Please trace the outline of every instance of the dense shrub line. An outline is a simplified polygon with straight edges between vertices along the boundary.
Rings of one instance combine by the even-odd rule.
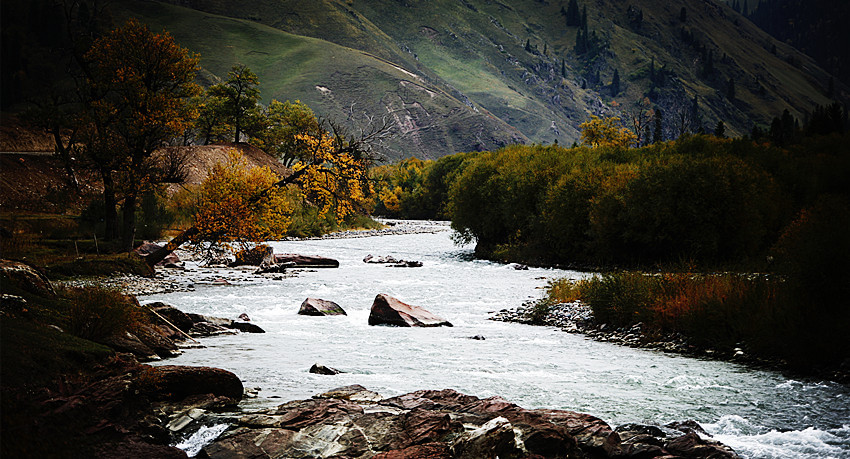
[[[491,152],[457,154],[434,161],[408,160],[373,171],[377,194],[375,213],[399,217],[451,219],[462,240],[476,243],[477,256],[501,260],[593,266],[617,265],[648,266],[693,262],[701,266],[734,264],[760,267],[770,249],[799,212],[826,194],[849,196],[850,144],[847,137],[834,136],[805,139],[803,143],[784,149],[743,139],[730,140],[707,136],[693,136],[636,149],[513,145]]]

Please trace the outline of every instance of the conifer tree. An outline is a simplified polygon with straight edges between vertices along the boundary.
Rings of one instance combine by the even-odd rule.
[[[577,0],[570,0],[566,12],[566,24],[573,27],[581,25],[581,16],[577,2]]]
[[[734,78],[730,77],[728,81],[726,94],[727,98],[731,101],[735,101],[735,87]]]
[[[654,110],[654,122],[653,143],[658,143],[663,141],[663,127],[662,129],[663,116],[662,112],[660,108],[656,107]]]
[[[724,123],[721,119],[716,126],[714,132],[714,136],[720,138],[725,138],[725,125]]]
[[[618,69],[615,69],[614,72],[611,85],[612,96],[616,96],[619,94],[620,90],[620,77]]]

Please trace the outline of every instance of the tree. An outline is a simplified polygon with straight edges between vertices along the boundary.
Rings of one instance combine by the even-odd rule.
[[[259,82],[258,76],[242,63],[233,66],[228,74],[228,79],[222,84],[215,85],[209,88],[208,93],[224,100],[223,108],[225,117],[234,129],[234,142],[239,142],[245,129],[251,130],[256,127],[256,120],[259,114],[257,104],[260,98],[260,92],[258,88]]]
[[[686,22],[687,20],[687,11],[685,7],[683,5],[680,10],[680,14],[679,16],[680,22]]]
[[[213,242],[207,249],[213,249],[221,245],[230,249],[235,245],[242,249],[247,249],[250,243],[280,238],[284,236],[291,222],[292,207],[287,197],[285,188],[272,186],[280,180],[268,167],[248,167],[242,155],[235,150],[230,150],[227,163],[217,163],[210,170],[208,176],[201,184],[195,203],[194,227],[198,229],[189,240],[199,246],[206,242]]]
[[[138,198],[153,185],[179,179],[179,162],[175,156],[164,162],[152,157],[155,150],[187,129],[198,115],[187,101],[201,91],[194,81],[198,68],[199,58],[178,45],[168,33],[156,34],[132,18],[123,26],[112,31],[95,41],[85,56],[88,66],[88,85],[91,91],[102,95],[87,106],[87,117],[89,133],[86,145],[86,155],[98,165],[104,180],[105,194],[119,191],[123,195],[121,239],[123,247],[128,250],[132,248],[135,235],[135,214]]]
[[[577,0],[570,0],[566,12],[566,26],[579,26],[581,22],[581,14],[578,5]]]
[[[725,125],[724,123],[721,119],[717,124],[714,131],[714,136],[721,138],[725,138]]]
[[[300,149],[291,174],[251,194],[239,205],[250,210],[254,205],[280,189],[291,187],[300,200],[319,209],[320,217],[332,213],[339,221],[357,210],[365,207],[371,190],[366,171],[375,158],[373,147],[390,134],[392,125],[386,120],[383,124],[371,124],[360,131],[358,136],[349,135],[345,129],[333,122],[324,123],[321,130],[315,133],[295,134]],[[152,267],[184,243],[203,239],[207,242],[218,243],[222,241],[212,237],[217,233],[208,233],[207,238],[202,238],[202,229],[193,225],[168,242],[165,246],[146,257],[146,262]],[[222,215],[236,218],[237,213]],[[224,222],[225,227],[231,223]]]
[[[620,118],[616,117],[600,118],[592,114],[591,119],[579,125],[581,131],[581,140],[583,144],[593,147],[619,147],[626,148],[634,145],[637,140],[637,135],[627,128],[623,127]]]
[[[279,160],[288,167],[292,166],[306,150],[302,140],[304,135],[313,136],[319,135],[322,131],[321,125],[309,107],[297,100],[293,103],[289,101],[282,103],[273,99],[265,113],[266,122],[263,130],[257,133],[256,137],[251,140],[254,144]]]
[[[663,128],[662,124],[663,122],[663,113],[659,107],[655,107],[653,111],[654,124],[653,139],[653,143],[658,143],[664,141]]]
[[[198,117],[195,122],[194,126],[197,138],[203,139],[203,145],[208,145],[212,141],[224,140],[233,127],[227,123],[226,106],[227,101],[224,97],[218,96],[208,89],[204,94],[193,99],[193,103],[196,107],[198,111]]]
[[[620,90],[620,77],[618,69],[615,69],[614,72],[612,80],[611,87],[612,96],[616,96],[619,94]]]
[[[730,77],[727,84],[727,89],[726,94],[727,98],[731,101],[735,101],[735,85],[734,78]]]

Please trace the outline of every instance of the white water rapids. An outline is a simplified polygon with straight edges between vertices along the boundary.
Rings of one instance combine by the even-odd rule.
[[[776,372],[756,370],[738,364],[690,358],[597,342],[550,328],[488,321],[489,312],[520,306],[526,299],[539,298],[548,278],[581,277],[581,273],[552,269],[515,270],[509,266],[471,259],[471,248],[453,245],[448,231],[437,233],[271,243],[277,253],[316,254],[340,260],[340,268],[309,271],[278,280],[251,275],[249,270],[211,270],[189,263],[183,276],[195,282],[195,290],[140,297],[143,303],[162,301],[187,312],[233,318],[244,312],[268,333],[203,338],[204,349],[192,349],[161,364],[214,366],[235,372],[247,387],[260,387],[260,398],[243,401],[243,409],[269,407],[345,385],[360,384],[387,397],[421,389],[451,389],[481,397],[498,395],[523,407],[564,409],[592,413],[614,426],[629,422],[660,424],[694,418],[717,439],[733,447],[741,456],[755,458],[850,458],[850,388],[836,383],[787,378]],[[370,305],[377,293],[385,293],[446,318],[455,325],[451,328],[396,328],[367,326]],[[345,317],[312,317],[296,315],[301,302],[309,296],[338,302],[349,314]],[[422,268],[396,268],[362,263],[367,254],[424,262]],[[307,371],[315,362],[346,372],[335,376],[314,375]],[[227,277],[233,285],[209,285],[215,277]],[[485,336],[485,340],[468,339],[475,335]]]

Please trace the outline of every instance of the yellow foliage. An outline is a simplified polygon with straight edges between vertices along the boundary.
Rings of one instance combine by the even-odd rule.
[[[591,116],[591,120],[584,122],[579,126],[581,130],[581,140],[583,144],[593,147],[618,147],[627,148],[634,145],[637,140],[637,136],[630,130],[621,125],[621,119],[617,117],[600,118],[596,116]]]
[[[227,163],[217,163],[210,171],[208,176],[200,186],[196,202],[195,225],[199,232],[191,238],[194,243],[205,241],[220,243],[229,247],[235,242],[243,247],[248,243],[279,239],[284,236],[291,222],[292,206],[286,196],[286,189],[274,186],[279,179],[268,167],[248,167],[241,153],[231,149]]]
[[[344,218],[365,207],[372,189],[366,177],[367,167],[366,161],[349,153],[339,138],[335,137],[324,131],[320,131],[314,134],[298,134],[294,136],[304,149],[301,161],[294,164],[293,168],[296,173],[303,171],[297,182],[301,190],[302,196],[318,208],[321,218],[333,211],[337,222],[342,222]]]

